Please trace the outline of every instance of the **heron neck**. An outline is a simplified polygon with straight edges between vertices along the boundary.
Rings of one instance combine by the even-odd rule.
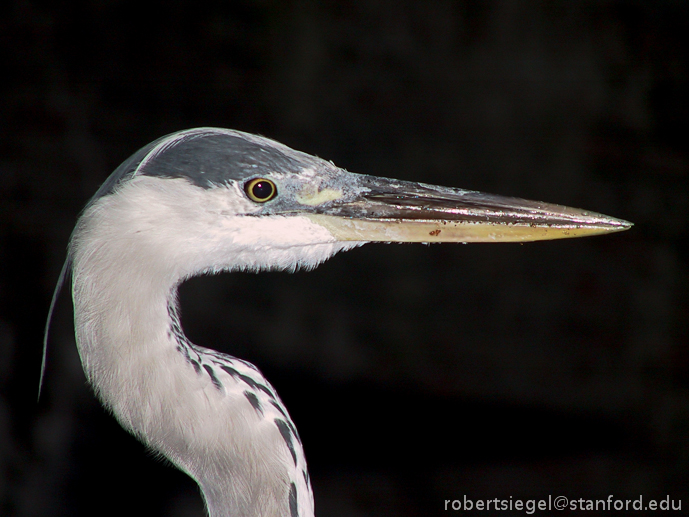
[[[113,410],[118,419],[129,430],[149,441],[153,430],[149,429],[153,412],[164,414],[163,407],[175,382],[181,382],[176,377],[185,371],[185,366],[176,351],[174,341],[170,339],[171,323],[169,308],[176,303],[176,287],[172,283],[144,281],[134,270],[125,266],[110,268],[108,275],[92,274],[93,265],[75,259],[73,274],[73,294],[77,343],[83,367],[90,381],[104,404]]]
[[[284,517],[313,517],[313,504],[303,452],[288,415],[271,386],[254,366],[186,343],[195,355],[195,362],[184,350],[184,337],[177,315],[177,278],[172,275],[148,274],[140,264],[117,263],[103,271],[98,269],[99,250],[74,249],[73,290],[77,342],[82,363],[89,379],[104,404],[111,409],[122,425],[191,476],[200,485],[211,517]],[[288,449],[284,432],[275,424],[278,419],[289,422],[293,450]],[[239,375],[241,383],[225,372],[243,368]],[[256,397],[262,398],[259,411],[255,406]],[[248,494],[241,487],[252,487]]]

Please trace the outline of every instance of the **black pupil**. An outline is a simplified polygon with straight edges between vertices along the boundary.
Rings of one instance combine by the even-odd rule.
[[[266,199],[272,196],[273,192],[273,188],[272,184],[266,181],[259,181],[253,185],[252,190],[252,194],[258,199]]]

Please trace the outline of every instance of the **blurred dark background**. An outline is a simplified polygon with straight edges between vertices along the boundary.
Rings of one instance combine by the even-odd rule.
[[[371,245],[340,255],[311,273],[236,274],[192,280],[182,287],[183,324],[192,341],[255,361],[280,392],[304,438],[320,517],[445,515],[446,499],[573,497],[670,498],[689,508],[688,187],[689,3],[677,1],[312,1],[133,2],[112,0],[49,2],[9,1],[0,8],[0,350],[0,514],[6,516],[84,516],[104,513],[180,517],[203,515],[196,485],[147,451],[99,407],[85,381],[74,345],[69,294],[62,295],[53,326],[43,398],[36,404],[43,327],[51,295],[78,212],[112,170],[139,147],[166,133],[195,126],[220,126],[263,134],[357,172],[449,185],[582,207],[635,222],[630,232],[587,239],[519,245]]]

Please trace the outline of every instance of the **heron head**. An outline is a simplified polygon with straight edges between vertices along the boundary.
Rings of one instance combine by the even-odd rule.
[[[86,212],[117,214],[118,220],[128,228],[126,235],[143,238],[156,255],[177,257],[177,262],[189,261],[188,275],[203,270],[313,267],[338,251],[369,242],[518,242],[576,237],[626,230],[632,223],[596,213],[562,206],[465,190],[351,173],[327,161],[292,149],[269,139],[236,131],[212,128],[200,128],[180,132],[164,137],[143,148],[118,168],[95,196]]]

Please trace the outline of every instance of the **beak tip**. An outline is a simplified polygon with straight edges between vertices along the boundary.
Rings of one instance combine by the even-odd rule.
[[[622,219],[612,217],[608,216],[601,216],[599,224],[604,227],[611,232],[625,231],[630,229],[635,225],[632,222]]]

